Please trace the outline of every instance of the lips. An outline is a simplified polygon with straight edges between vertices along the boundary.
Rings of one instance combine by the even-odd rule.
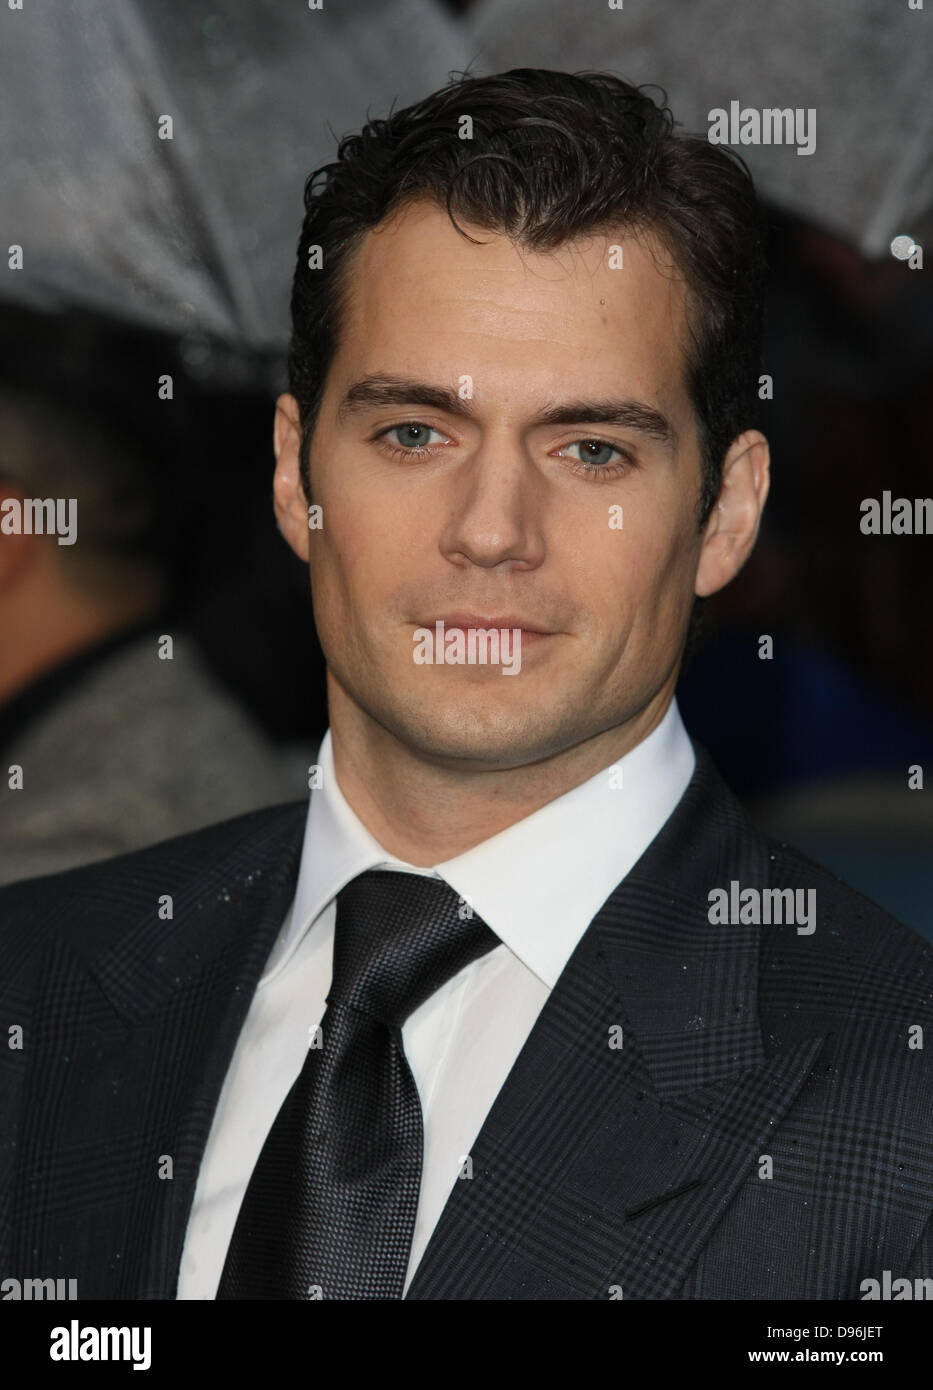
[[[459,628],[465,630],[472,628],[489,630],[520,629],[524,635],[553,635],[549,629],[544,629],[535,620],[525,619],[519,615],[510,614],[490,615],[462,612],[437,615],[422,625],[431,628],[438,622],[442,622],[446,628]]]

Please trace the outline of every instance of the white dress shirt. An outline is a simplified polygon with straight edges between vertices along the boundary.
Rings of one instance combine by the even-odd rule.
[[[177,1293],[178,1299],[214,1299],[243,1196],[268,1132],[301,1067],[324,1009],[330,983],[337,893],[364,870],[379,868],[441,877],[489,926],[502,943],[463,969],[412,1014],[402,1030],[404,1048],[420,1097],[424,1121],[424,1150],[421,1189],[405,1286],[406,1290],[477,1135],[552,988],[592,918],[656,836],[680,800],[694,770],[695,756],[674,700],[656,730],[616,763],[460,856],[427,869],[404,863],[383,849],[350,808],[336,781],[329,730],[318,752],[321,785],[311,793],[295,897],[255,993],[224,1081],[201,1165],[182,1255]]]

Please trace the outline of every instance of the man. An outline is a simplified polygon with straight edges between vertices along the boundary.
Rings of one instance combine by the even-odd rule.
[[[931,1276],[931,1080],[921,1035],[930,1020],[930,955],[919,938],[795,851],[761,837],[681,724],[673,696],[694,604],[732,580],[752,550],[768,488],[768,444],[755,426],[762,224],[741,164],[704,141],[682,137],[649,98],[610,76],[519,70],[455,84],[345,142],[322,190],[309,181],[294,289],[289,391],[276,405],[275,509],[281,532],[309,568],[317,628],[327,660],[330,725],[310,803],[261,811],[96,868],[12,888],[3,895],[4,1016],[23,1038],[3,1059],[3,1268],[77,1280],[79,1297],[361,1299],[853,1299],[867,1278]]]

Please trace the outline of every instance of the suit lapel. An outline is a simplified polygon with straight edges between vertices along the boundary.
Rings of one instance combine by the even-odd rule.
[[[758,1160],[812,1067],[824,1041],[819,1037],[767,1056],[757,1016],[759,927],[708,923],[708,892],[739,878],[742,885],[765,887],[769,875],[764,844],[702,750],[698,749],[698,767],[683,799],[654,842],[596,915],[568,963],[484,1122],[472,1150],[472,1177],[458,1179],[406,1295],[410,1299],[660,1299],[673,1297],[742,1184],[757,1181]]]

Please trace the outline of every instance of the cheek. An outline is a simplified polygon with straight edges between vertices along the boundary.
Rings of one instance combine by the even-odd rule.
[[[663,588],[671,557],[663,536],[659,535],[657,529],[638,516],[626,512],[623,530],[610,532],[608,541],[604,541],[601,548],[604,560],[603,573],[613,578],[606,586],[606,595],[615,594],[628,606],[633,607],[657,595]],[[589,566],[592,574],[593,551],[589,551]]]
[[[310,556],[310,580],[313,591],[330,606],[348,609],[363,623],[371,615],[377,615],[383,602],[412,571],[412,548],[404,546],[404,530],[401,522],[391,519],[377,509],[361,503],[357,509],[344,498],[340,503],[324,509],[323,528],[314,535]]]
[[[348,611],[357,606],[351,601],[354,581],[352,559],[349,564],[343,541],[340,536],[334,534],[333,524],[325,510],[323,528],[313,538],[310,554],[309,567],[310,584],[316,619],[319,628],[329,626],[335,621],[345,626]]]
[[[662,528],[643,517],[625,515],[625,530],[613,533],[614,541],[602,548],[604,563],[602,571],[606,579],[599,605],[618,619],[623,613],[638,620],[638,626],[654,626],[657,619],[675,621],[685,603],[692,602],[693,576],[696,566],[696,558],[689,534],[682,526],[673,531],[667,526]],[[591,551],[587,573],[593,573]]]
[[[374,554],[375,537],[369,533],[375,529],[364,506],[354,503],[347,490],[331,486],[322,491],[322,528],[314,533],[310,560],[313,578],[319,577],[321,581],[342,576],[351,577],[364,566],[367,553]]]

